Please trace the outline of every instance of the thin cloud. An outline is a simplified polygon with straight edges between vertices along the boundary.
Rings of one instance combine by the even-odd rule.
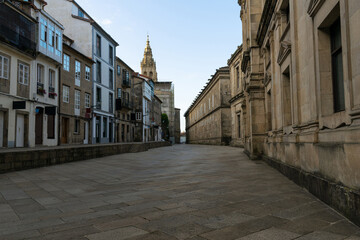
[[[101,22],[102,25],[107,26],[112,24],[112,21],[109,19],[103,19]]]

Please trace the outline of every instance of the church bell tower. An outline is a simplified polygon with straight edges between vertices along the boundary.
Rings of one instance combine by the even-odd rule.
[[[143,61],[142,59],[141,64],[141,74],[151,78],[154,82],[157,82],[158,80],[157,78],[156,63],[154,60],[151,47],[150,48],[149,34],[147,37],[146,47],[145,48]]]

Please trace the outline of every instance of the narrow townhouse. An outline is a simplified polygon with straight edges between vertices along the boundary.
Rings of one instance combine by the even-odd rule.
[[[62,37],[64,28],[58,21],[44,10],[47,2],[41,1],[34,1],[35,7],[35,11],[33,11],[38,21],[38,39],[37,50],[38,54],[35,62],[33,66],[33,75],[36,80],[31,82],[32,86],[30,93],[35,101],[35,122],[30,129],[35,129],[35,145],[55,146],[58,145],[58,133],[57,129],[59,124],[58,119],[58,91],[59,73],[62,62]]]
[[[134,92],[135,114],[136,112],[135,119],[136,123],[135,138],[134,140],[137,142],[147,142],[151,141],[152,137],[151,119],[152,101],[154,93],[153,81],[149,78],[141,74],[135,73],[133,77],[134,83]]]
[[[154,94],[152,101],[151,123],[152,129],[152,141],[161,141],[162,139],[161,116],[162,114],[161,112],[161,108],[162,102],[160,98],[155,95]]]
[[[89,144],[92,142],[91,131],[92,118],[91,114],[92,100],[92,66],[94,62],[89,58],[73,48],[74,40],[71,39],[64,35],[63,48],[63,65],[61,70],[59,103],[60,109],[60,144]]]
[[[59,20],[65,26],[65,35],[74,40],[72,47],[94,61],[92,68],[92,99],[93,103],[92,110],[92,124],[91,129],[92,143],[107,143],[115,141],[115,126],[116,122],[115,115],[115,61],[117,42],[90,16],[84,10],[76,1],[60,0],[49,0],[47,8],[49,12]]]
[[[59,71],[62,61],[62,42],[63,26],[45,11],[46,2],[39,0],[29,2],[19,1],[1,1],[1,23],[3,26],[1,35],[2,45],[0,55],[1,65],[0,63],[1,89],[3,99],[1,108],[0,119],[1,138],[2,146],[13,147],[32,147],[36,145],[54,146],[58,144],[57,136],[58,122],[58,81]],[[13,102],[13,106],[9,107],[9,101],[11,98]],[[17,49],[21,51],[13,51]]]
[[[135,128],[134,122],[135,120],[135,114],[133,100],[134,91],[133,84],[133,77],[134,71],[123,61],[120,58],[116,57],[116,142],[134,142]]]
[[[30,131],[30,124],[34,124],[35,111],[33,108],[33,99],[30,94],[31,81],[36,81],[31,76],[32,71],[31,66],[36,57],[36,45],[37,37],[34,33],[36,28],[37,23],[36,19],[31,16],[31,6],[9,1],[2,1],[0,4],[0,95],[0,148],[5,147],[27,147],[33,145],[34,132]],[[20,30],[18,32],[14,31],[16,29]]]

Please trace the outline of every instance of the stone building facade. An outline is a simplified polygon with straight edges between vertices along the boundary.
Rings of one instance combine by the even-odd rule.
[[[244,105],[245,117],[241,118],[247,125],[242,125],[245,136],[242,143],[251,158],[262,158],[327,203],[331,205],[359,224],[360,209],[355,203],[360,201],[358,190],[360,186],[359,166],[360,146],[360,72],[359,64],[360,52],[359,48],[360,38],[359,26],[360,18],[360,2],[356,0],[308,0],[304,1],[290,0],[238,0],[241,7],[241,18],[243,25],[243,53],[236,53],[242,72],[244,94],[238,98]],[[236,67],[236,57],[229,61],[230,67]]]
[[[59,102],[60,110],[60,144],[88,144],[92,142],[91,132],[92,118],[92,108],[93,104],[92,99],[92,66],[94,62],[91,59],[72,48],[73,40],[64,35],[63,54],[63,65],[61,69]]]
[[[231,118],[230,105],[229,101],[231,97],[230,92],[230,73],[228,67],[224,67],[217,70],[214,76],[212,77],[204,88],[199,94],[184,115],[186,119],[186,143],[195,144],[229,145],[231,138]]]
[[[230,74],[230,85],[231,97],[230,101],[231,109],[231,123],[232,131],[231,142],[231,146],[242,147],[244,146],[245,142],[249,140],[249,134],[246,127],[246,96],[247,94],[245,90],[244,76],[241,70],[241,62],[243,54],[242,44],[236,50],[229,60],[228,59],[228,63]]]
[[[133,79],[134,71],[123,61],[120,58],[116,57],[116,92],[115,90],[116,98],[116,142],[130,142],[134,141],[135,128],[134,119],[135,121],[134,101],[133,97],[134,93]]]

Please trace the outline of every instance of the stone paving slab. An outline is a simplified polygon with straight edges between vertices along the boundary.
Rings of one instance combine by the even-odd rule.
[[[140,240],[172,240],[180,239],[193,240],[296,239],[306,240],[315,239],[339,239],[356,240],[360,239],[360,229],[342,216],[264,163],[251,161],[243,154],[242,149],[220,146],[176,145],[138,153],[131,153],[25,171],[15,172],[0,175],[0,240],[21,239],[53,239],[108,240],[117,239]]]

